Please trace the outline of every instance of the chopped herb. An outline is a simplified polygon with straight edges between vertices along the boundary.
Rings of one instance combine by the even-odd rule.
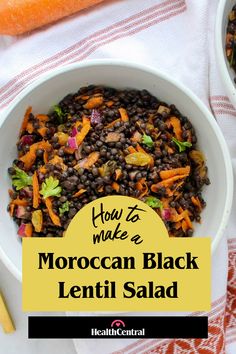
[[[69,211],[69,205],[70,205],[69,201],[67,201],[61,205],[63,206],[59,208],[59,213],[61,217],[64,213]]]
[[[145,203],[152,208],[158,208],[162,210],[163,206],[162,201],[157,198],[152,196],[148,196],[150,197],[147,197]]]
[[[59,197],[62,190],[62,189],[59,185],[59,181],[58,179],[54,179],[51,175],[48,179],[47,177],[44,183],[43,181],[42,188],[40,191],[40,194],[42,194],[44,198],[45,199],[51,196],[54,196]]]
[[[21,190],[21,189],[26,187],[27,186],[32,185],[32,176],[29,176],[27,173],[16,166],[14,166],[15,172],[15,173],[12,177],[12,183],[16,188],[16,190]]]
[[[59,105],[55,105],[54,108],[54,112],[56,115],[60,124],[62,124],[64,121],[65,114],[64,113]]]
[[[191,143],[186,141],[187,142],[182,142],[176,139],[177,138],[172,138],[172,141],[178,146],[179,150],[179,152],[182,152],[186,150],[186,148],[190,148],[192,145]]]
[[[149,147],[150,148],[152,148],[154,145],[154,143],[151,137],[145,134],[144,134],[142,138],[142,143]]]

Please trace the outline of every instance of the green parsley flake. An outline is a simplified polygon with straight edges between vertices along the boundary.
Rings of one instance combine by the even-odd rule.
[[[45,199],[51,196],[58,197],[59,197],[62,190],[62,189],[59,185],[59,181],[58,179],[54,179],[51,175],[49,178],[46,178],[42,185],[42,189],[40,190],[40,194],[42,194],[44,198]]]
[[[67,201],[61,205],[63,206],[59,208],[59,213],[61,217],[64,213],[69,211],[69,205],[70,205],[69,201]]]
[[[192,145],[191,143],[186,141],[187,142],[182,142],[176,139],[177,138],[172,138],[172,141],[178,146],[179,152],[183,152],[187,149],[185,148],[189,148],[193,146]]]
[[[163,206],[162,202],[158,198],[151,196],[147,197],[147,198],[145,202],[149,207],[154,208],[158,208],[162,210]]]
[[[12,183],[15,188],[16,186],[16,190],[21,190],[21,189],[26,187],[30,185],[32,185],[32,176],[29,176],[27,173],[16,166],[14,166],[15,171],[15,175],[12,176]]]
[[[152,148],[154,145],[154,143],[151,137],[145,134],[144,134],[142,138],[142,143],[149,147],[150,148]]]

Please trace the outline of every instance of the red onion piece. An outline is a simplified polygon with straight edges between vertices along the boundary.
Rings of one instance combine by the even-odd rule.
[[[22,223],[19,228],[18,230],[18,234],[20,237],[24,237],[25,236],[25,232],[26,224]]]
[[[32,145],[34,142],[34,136],[32,135],[26,135],[22,136],[21,140],[20,140],[23,146],[24,145]]]
[[[165,221],[169,221],[171,218],[171,213],[170,209],[163,209],[162,212],[162,217]]]
[[[19,218],[24,218],[24,216],[26,212],[26,208],[23,206],[19,206],[17,207],[16,216]]]
[[[76,138],[74,137],[69,137],[68,142],[68,146],[73,149],[77,149],[78,147],[76,140]]]
[[[99,111],[95,109],[93,109],[91,115],[91,119],[90,117],[91,124],[95,125],[101,123],[102,121],[102,117]]]
[[[78,131],[76,127],[74,127],[72,128],[71,137],[75,137],[77,135]]]

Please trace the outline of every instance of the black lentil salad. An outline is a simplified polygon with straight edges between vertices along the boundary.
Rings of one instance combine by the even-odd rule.
[[[19,227],[18,234],[22,237],[62,236],[76,213],[86,204],[100,197],[116,194],[138,198],[145,202],[161,216],[167,227],[171,237],[188,237],[193,235],[193,221],[201,222],[200,214],[205,205],[201,192],[203,186],[210,184],[203,154],[196,147],[197,139],[194,128],[187,117],[183,116],[174,105],[162,102],[145,90],[117,90],[113,88],[90,85],[79,89],[77,93],[68,95],[59,102],[48,115],[32,113],[32,107],[27,108],[17,144],[18,156],[8,170],[12,180],[12,188],[9,192],[11,200],[8,206],[10,214]]]
[[[236,74],[236,5],[234,5],[230,13],[229,12],[227,29],[226,40],[226,55],[230,65]],[[234,80],[236,84],[236,77]]]

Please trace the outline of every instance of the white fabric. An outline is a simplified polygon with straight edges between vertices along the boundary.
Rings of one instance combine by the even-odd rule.
[[[110,57],[127,59],[152,65],[178,79],[190,88],[209,107],[215,108],[215,115],[226,138],[231,151],[234,166],[236,170],[236,117],[229,112],[234,108],[228,109],[226,114],[218,114],[218,105],[228,101],[218,75],[215,60],[213,41],[214,22],[216,14],[217,0],[155,0],[140,1],[136,0],[117,0],[106,2],[89,10],[27,35],[16,38],[6,37],[0,37],[0,111],[4,109],[20,91],[41,74],[55,67],[76,61],[86,59]],[[212,302],[216,301],[226,294],[228,254],[226,236],[222,241],[213,259],[212,292]],[[119,349],[119,353],[127,353],[131,351],[122,351],[122,348],[138,340],[74,340],[78,354],[108,354]],[[235,237],[236,229],[235,221],[232,216],[228,231],[227,236]],[[236,352],[236,344],[231,343],[228,348],[228,353]],[[221,103],[211,96],[224,97]],[[141,348],[136,353],[145,352]]]

